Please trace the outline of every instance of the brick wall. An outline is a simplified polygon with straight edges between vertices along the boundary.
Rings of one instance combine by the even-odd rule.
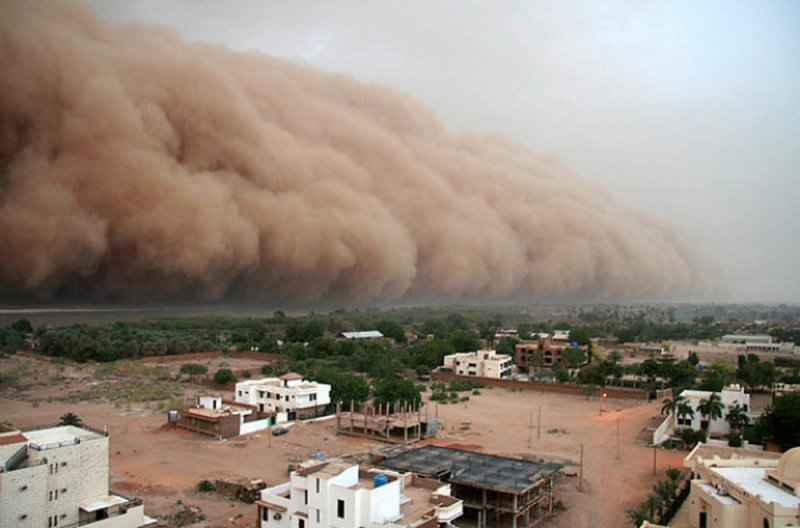
[[[578,395],[584,395],[585,385],[553,383],[514,380],[455,375],[438,372],[434,372],[430,375],[433,380],[450,382],[455,381],[472,381],[484,385],[504,388],[548,392]],[[644,390],[614,387],[606,387],[602,390],[608,394],[608,398],[619,399],[648,400],[648,392]],[[600,394],[600,387],[596,393]]]

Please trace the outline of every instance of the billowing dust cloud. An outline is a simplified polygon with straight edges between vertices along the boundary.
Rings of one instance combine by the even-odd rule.
[[[537,154],[502,137],[449,133],[427,107],[393,90],[262,55],[240,53],[209,45],[185,43],[171,31],[153,27],[108,25],[81,4],[4,2],[0,31],[0,295],[5,299],[208,300],[230,298],[300,303],[348,303],[420,298],[645,297],[701,290],[708,286],[691,242],[674,226],[616,203],[606,192],[578,178],[551,156]]]

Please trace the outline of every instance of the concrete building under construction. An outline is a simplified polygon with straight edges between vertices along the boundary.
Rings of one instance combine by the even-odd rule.
[[[345,406],[337,403],[336,416],[336,424],[337,434],[364,437],[389,443],[410,444],[435,435],[438,431],[438,418],[429,418],[426,405],[419,406],[415,409],[407,404],[399,403],[375,406],[366,404],[356,404],[352,403]]]
[[[555,499],[555,486],[562,466],[558,464],[544,464],[476,452],[429,445],[409,450],[378,462],[380,467],[428,476],[451,484],[452,495],[463,501],[465,516],[476,520],[478,528],[527,528],[539,525],[553,514]]]

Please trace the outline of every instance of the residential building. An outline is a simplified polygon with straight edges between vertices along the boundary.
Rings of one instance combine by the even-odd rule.
[[[370,331],[363,331],[341,332],[338,337],[348,340],[371,340],[382,339],[385,337],[380,331],[372,330]]]
[[[784,452],[777,461],[756,452],[751,454],[743,453],[726,459],[718,456],[703,457],[690,454],[692,475],[691,490],[684,508],[689,507],[689,520],[693,528],[786,528],[800,526],[800,447]]]
[[[255,406],[258,412],[275,413],[277,423],[314,417],[322,414],[330,403],[330,385],[305,380],[302,376],[296,373],[288,373],[278,378],[267,378],[243,381],[235,385],[235,402]]]
[[[142,500],[126,498],[109,492],[108,438],[106,434],[72,426],[60,426],[27,432],[13,431],[0,434],[0,526],[20,528],[51,528],[79,526],[90,528],[138,528],[154,521],[145,516]]]
[[[511,356],[506,354],[499,354],[495,351],[491,350],[482,350],[474,352],[458,353],[445,356],[443,361],[443,365],[440,370],[446,372],[448,371],[458,375],[491,378],[507,378],[511,376],[513,363]]]
[[[710,427],[706,428],[708,417],[702,415],[699,410],[700,401],[709,399],[713,393],[709,391],[693,390],[685,390],[680,394],[691,406],[694,411],[694,416],[682,418],[676,416],[676,428],[684,428],[689,427],[696,430],[707,430],[710,435],[726,435],[730,433],[730,426],[725,418],[732,406],[741,405],[746,413],[750,413],[750,395],[745,392],[743,387],[737,384],[726,386],[719,393],[722,405],[722,416],[711,420]]]
[[[538,353],[541,357],[541,362],[538,366],[551,368],[560,362],[562,352],[578,344],[569,342],[569,331],[556,331],[551,334],[543,333],[537,334],[538,339],[526,340],[516,345],[515,352],[514,362],[519,369],[529,370],[532,365],[532,356]],[[584,350],[586,347],[579,347]]]
[[[179,410],[174,423],[178,427],[191,431],[215,437],[220,439],[247,434],[266,429],[276,422],[277,413],[271,412],[262,412],[254,405],[227,401],[219,396],[198,396],[196,406]],[[170,411],[170,421],[174,415]]]
[[[359,465],[338,460],[326,461],[313,461],[292,472],[289,482],[262,491],[258,506],[258,528],[376,528],[380,527],[403,528],[428,528],[447,527],[462,514],[462,502],[449,496],[449,485],[409,473],[375,469],[361,469]]]
[[[428,445],[391,456],[378,464],[382,467],[434,478],[450,483],[453,497],[463,501],[464,523],[482,528],[528,528],[540,525],[553,514],[556,497],[556,482],[563,466],[556,464],[547,464],[471,451]]]

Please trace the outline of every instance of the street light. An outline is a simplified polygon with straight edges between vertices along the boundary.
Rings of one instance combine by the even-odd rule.
[[[605,400],[607,397],[607,392],[603,392],[602,396],[601,397],[601,407],[600,414],[602,415],[604,411],[604,404]]]

